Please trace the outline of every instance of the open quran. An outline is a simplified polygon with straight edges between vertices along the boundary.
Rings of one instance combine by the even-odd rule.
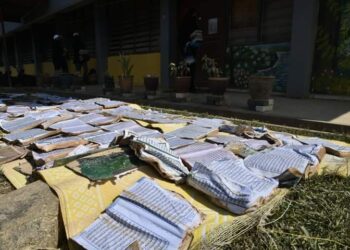
[[[111,249],[115,250],[120,249],[126,249],[135,244],[139,245],[139,249],[185,249],[189,246],[192,237],[191,233],[202,221],[201,214],[184,199],[175,193],[167,191],[150,179],[144,177],[139,180],[131,187],[124,191],[106,211],[93,223],[88,228],[78,235],[73,238],[78,244],[87,249]]]

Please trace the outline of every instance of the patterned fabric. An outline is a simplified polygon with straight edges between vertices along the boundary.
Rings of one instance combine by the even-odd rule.
[[[87,249],[125,249],[136,241],[142,249],[180,249],[185,241],[187,234],[201,223],[201,216],[188,202],[172,193],[163,189],[153,181],[147,178],[143,178],[130,188],[122,193],[120,197],[107,209],[105,214],[101,215],[95,222],[79,235],[73,239]]]
[[[243,160],[239,159],[231,160],[214,161],[209,165],[204,165],[197,162],[191,171],[187,180],[188,184],[213,198],[215,202],[236,214],[242,214],[248,209],[254,206],[258,206],[261,199],[267,198],[278,185],[278,182],[271,178],[261,177],[255,174],[244,166]]]

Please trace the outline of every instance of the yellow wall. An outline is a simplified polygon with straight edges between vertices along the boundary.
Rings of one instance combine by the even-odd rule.
[[[10,67],[12,74],[13,77],[17,77],[18,73],[17,74],[17,69],[15,67],[11,66]],[[5,73],[5,67],[0,67],[0,71],[3,73]]]
[[[42,65],[42,70],[43,74],[53,75],[54,73],[54,66],[52,62],[43,62]],[[73,60],[68,60],[67,65],[68,63],[68,72],[71,73],[75,73],[75,66],[73,62]],[[95,58],[91,58],[88,63],[88,67],[90,71],[91,68],[95,68],[96,70],[96,60]]]
[[[33,64],[24,64],[23,67],[24,71],[25,69],[25,74],[31,75],[35,75],[35,65]],[[10,66],[12,74],[13,77],[17,77],[18,73],[16,68],[12,66]],[[0,67],[0,72],[1,70],[4,74],[5,70],[4,67]]]
[[[35,65],[33,64],[24,64],[23,67],[25,74],[30,75],[35,75]]]
[[[139,54],[129,55],[131,62],[134,66],[132,73],[134,76],[134,86],[143,86],[143,79],[145,75],[150,74],[160,76],[160,53],[149,53],[145,54]],[[120,65],[118,61],[118,56],[110,56],[108,59],[108,72],[113,76],[115,81],[117,80],[119,75],[121,75],[121,69]]]
[[[45,75],[46,74],[50,76],[52,76],[54,73],[54,66],[52,62],[43,62],[42,65],[42,73]]]
[[[149,74],[153,75],[160,76],[160,53],[149,53],[145,54],[138,54],[130,55],[131,62],[134,66],[132,73],[134,76],[134,86],[143,86],[143,79],[145,75]],[[115,81],[117,81],[118,77],[121,73],[121,69],[120,65],[118,61],[118,56],[109,56],[108,59],[108,71],[110,75],[114,77]],[[42,62],[42,73],[51,76],[54,74],[54,67],[52,62]],[[35,75],[35,69],[34,64],[25,64],[24,67],[26,74]],[[75,67],[72,60],[68,60],[68,69],[69,73],[75,73]],[[88,63],[89,70],[92,68],[96,69],[96,58],[91,58]],[[17,74],[15,69],[12,69],[12,75],[16,76]]]

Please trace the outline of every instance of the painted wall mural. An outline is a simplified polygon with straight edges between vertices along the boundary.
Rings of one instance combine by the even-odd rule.
[[[346,0],[320,0],[320,8],[318,28],[315,49],[313,73],[311,88],[311,92],[323,94],[344,95],[350,96],[350,1]]]
[[[231,78],[233,82],[233,86],[236,88],[248,88],[248,80],[250,75],[272,75],[276,77],[276,82],[274,86],[274,91],[279,92],[285,92],[286,90],[288,73],[289,57],[290,45],[287,43],[280,43],[278,44],[267,44],[243,46],[231,46],[229,50],[230,54]]]

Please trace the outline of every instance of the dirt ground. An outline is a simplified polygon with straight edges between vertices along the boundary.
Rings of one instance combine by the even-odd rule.
[[[14,188],[6,178],[0,173],[0,195],[8,193],[14,190]]]

